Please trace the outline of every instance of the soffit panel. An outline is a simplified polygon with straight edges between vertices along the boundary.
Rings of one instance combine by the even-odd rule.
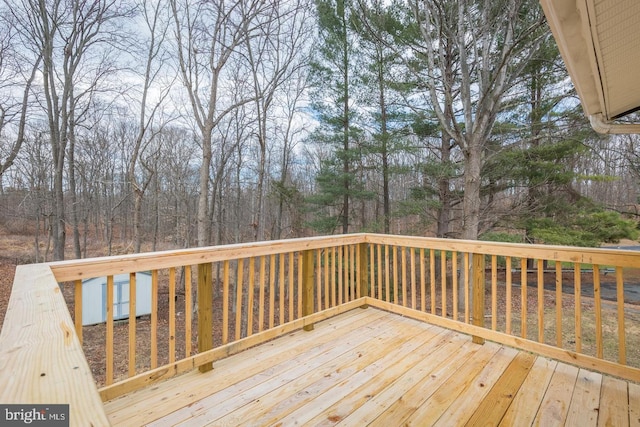
[[[595,12],[595,19],[590,19],[596,58],[599,66],[601,83],[605,101],[606,117],[610,119],[635,109],[640,106],[640,30],[640,0],[588,0],[592,3],[589,8],[590,13]]]

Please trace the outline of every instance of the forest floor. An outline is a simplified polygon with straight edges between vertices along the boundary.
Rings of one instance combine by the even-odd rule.
[[[0,233],[0,329],[3,323],[10,295],[16,265],[33,262],[33,241],[28,237]],[[83,327],[84,342],[83,347],[96,381],[100,385],[105,384],[105,371],[106,357],[104,349],[105,325]],[[630,365],[640,366],[640,298],[627,299],[625,303],[627,346],[627,360]],[[158,307],[158,367],[168,362],[169,333],[168,321],[169,313],[168,290],[161,286],[159,290]],[[177,292],[175,342],[184,344],[176,346],[176,360],[185,357],[185,348],[190,347],[192,354],[197,351],[197,315],[193,314],[191,343],[185,343],[186,338],[184,318],[185,314],[184,295]],[[565,292],[562,303],[563,319],[563,338],[566,348],[571,349],[575,342],[574,329],[575,296],[571,295],[573,272],[566,272],[563,276],[563,288]],[[128,367],[128,321],[115,323],[114,362],[115,381],[126,378]],[[138,372],[149,369],[149,357],[151,322],[149,316],[143,316],[136,321],[136,353],[141,355],[136,361]],[[582,306],[582,330],[583,350],[589,354],[595,351],[595,320],[593,299],[583,293]],[[537,276],[531,272],[528,276],[528,338],[535,340],[537,335]],[[545,316],[545,340],[553,345],[555,333],[555,291],[547,289],[544,296]],[[604,338],[617,336],[616,303],[603,300],[602,309]],[[507,301],[504,283],[504,271],[498,275],[497,304],[497,330],[504,330]],[[511,329],[513,334],[520,335],[521,321],[517,315],[521,310],[521,290],[514,275],[514,285],[512,289],[511,308],[514,315]],[[625,284],[640,288],[640,269],[625,269]],[[616,359],[617,344],[605,342],[605,357]],[[73,314],[72,286],[64,286],[62,290],[70,310]],[[615,286],[615,274],[608,274],[601,277],[603,288]],[[488,271],[486,297],[487,313],[491,313],[490,273]],[[451,317],[452,304],[451,295],[449,291],[448,313]],[[214,319],[214,330],[222,329],[220,321]],[[581,284],[586,291],[590,286],[588,278]],[[554,279],[545,275],[545,286]],[[440,301],[440,289],[437,285],[437,300]],[[491,327],[490,315],[486,320],[487,327]],[[215,312],[222,312],[222,307],[215,307]],[[216,302],[222,304],[219,297]]]

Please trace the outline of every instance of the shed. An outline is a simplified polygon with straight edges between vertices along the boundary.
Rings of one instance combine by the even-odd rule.
[[[98,277],[84,280],[83,279],[82,290],[82,325],[92,325],[106,322],[107,282],[107,277]],[[129,315],[129,274],[119,274],[114,276],[113,308],[114,320],[128,319]],[[151,276],[150,272],[136,272],[136,316],[141,316],[151,313]]]

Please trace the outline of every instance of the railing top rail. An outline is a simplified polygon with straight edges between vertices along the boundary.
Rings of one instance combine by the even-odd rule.
[[[375,234],[369,233],[364,236],[367,243],[383,244],[430,249],[515,257],[522,258],[540,259],[564,262],[605,265],[613,265],[623,267],[640,267],[640,252],[615,249],[560,246],[552,245],[526,244],[466,240]]]
[[[636,252],[604,248],[583,248],[563,246],[508,243],[376,234],[369,233],[353,234],[279,240],[154,252],[48,263],[59,282],[152,269],[157,269],[243,258],[362,243],[384,244],[431,249],[548,260],[564,262],[607,265],[614,265],[622,267],[637,267],[640,263],[640,252]]]
[[[59,286],[49,267],[45,263],[17,267],[10,299],[0,337],[0,401],[4,404],[69,404],[70,416],[70,425],[84,426],[109,424],[97,389]]]
[[[120,274],[152,269],[158,269],[228,260],[322,248],[361,243],[365,242],[365,234],[351,234],[347,235],[327,236],[267,241],[165,251],[134,254],[116,256],[54,262],[48,264],[59,282],[95,277]]]
[[[583,248],[558,246],[477,241],[375,234],[371,233],[354,234],[291,239],[165,251],[57,262],[48,263],[59,282],[152,269],[157,269],[267,255],[352,244],[365,243],[387,244],[420,248],[538,259],[542,259],[565,262],[633,267],[640,265],[640,253],[606,248]]]

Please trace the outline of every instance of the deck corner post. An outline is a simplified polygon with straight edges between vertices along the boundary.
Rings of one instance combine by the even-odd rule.
[[[485,292],[485,254],[472,253],[472,258],[472,324],[480,327],[484,327],[484,308],[485,300],[484,296]],[[482,338],[477,336],[473,336],[472,341],[477,344],[484,344],[485,340]]]
[[[369,277],[368,273],[370,265],[369,264],[369,248],[368,243],[361,243],[358,245],[359,257],[358,284],[358,297],[364,297],[369,296]],[[365,304],[360,307],[362,308],[366,308],[369,306]]]
[[[213,349],[213,321],[212,317],[213,305],[213,280],[212,282],[213,271],[211,263],[198,264],[197,304],[198,322],[198,352],[200,353]],[[212,363],[208,363],[198,367],[200,372],[206,372],[213,369]]]
[[[313,314],[314,310],[314,250],[305,250],[303,253],[302,278],[303,276],[302,291],[302,316],[304,317]],[[314,327],[313,323],[304,325],[303,329],[306,331],[312,331]]]

